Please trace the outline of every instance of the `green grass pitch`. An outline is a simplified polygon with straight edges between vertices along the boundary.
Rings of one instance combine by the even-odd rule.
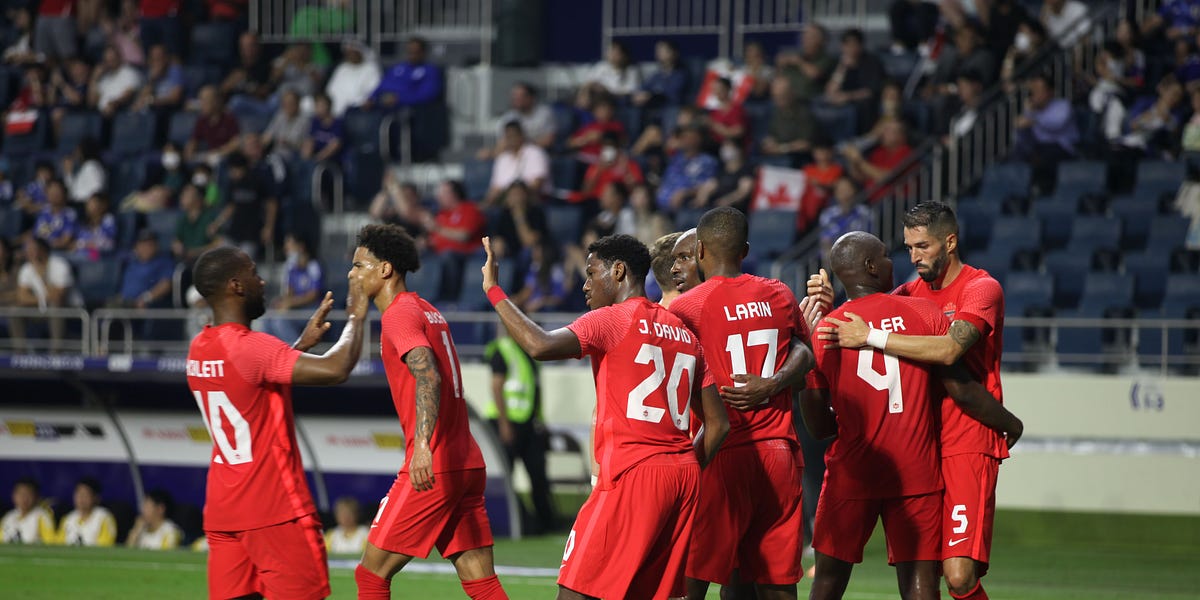
[[[991,573],[984,579],[991,598],[1028,600],[1113,599],[1159,600],[1200,598],[1200,518],[1012,511],[1001,511],[997,518]],[[0,546],[0,597],[30,599],[79,598],[124,600],[130,598],[189,599],[205,597],[205,556],[189,552],[154,552],[119,549],[102,549]],[[894,573],[886,564],[881,532],[877,527],[862,565],[857,567],[846,595],[847,600],[871,600],[897,597]],[[496,546],[497,563],[510,566],[552,568],[560,564],[563,536],[546,536],[514,542],[501,540]],[[465,598],[453,574],[405,571],[395,578],[392,589],[396,597]],[[553,598],[556,588],[552,577],[504,576],[502,580],[511,598]],[[331,570],[333,598],[355,598],[352,571],[345,567]],[[800,584],[801,597],[807,596],[807,579]]]

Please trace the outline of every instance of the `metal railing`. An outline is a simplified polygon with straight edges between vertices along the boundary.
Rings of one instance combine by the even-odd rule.
[[[84,309],[64,307],[42,309],[30,307],[0,306],[0,319],[6,327],[4,336],[0,338],[0,351],[8,351],[14,353],[72,351],[77,349],[80,354],[86,355],[91,353],[90,316]],[[31,334],[42,328],[48,330],[45,336]],[[60,329],[60,337],[54,339],[54,329]],[[21,327],[25,328],[23,337],[16,334]]]
[[[253,0],[248,7],[249,30],[257,32],[264,43],[287,43],[301,41],[337,42],[351,37],[366,42],[369,35],[368,18],[370,0]]]

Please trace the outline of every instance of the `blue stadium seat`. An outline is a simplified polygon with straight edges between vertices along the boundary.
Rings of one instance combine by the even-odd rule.
[[[1145,246],[1152,222],[1157,212],[1157,202],[1141,196],[1126,196],[1113,199],[1110,205],[1110,211],[1113,217],[1123,222],[1123,230],[1121,245],[1123,249],[1141,248]]]
[[[1007,162],[992,165],[985,171],[981,184],[981,190],[992,191],[1006,195],[1011,194],[1027,196],[1030,190],[1031,172],[1029,165],[1022,162]]]
[[[1011,248],[1002,245],[998,247],[991,247],[987,250],[979,250],[973,251],[965,256],[966,262],[976,268],[986,270],[996,281],[1005,281],[1010,271],[1013,252]]]
[[[696,227],[699,220],[708,209],[702,208],[684,208],[677,211],[674,220],[674,229],[677,231],[685,231]]]
[[[415,272],[409,273],[406,277],[406,285],[409,291],[415,292],[432,303],[438,299],[443,277],[442,261],[436,254],[428,253],[421,256],[421,267]]]
[[[384,114],[374,111],[352,110],[347,112],[344,118],[347,169],[353,175],[347,178],[349,194],[361,203],[368,202],[378,191],[381,184],[385,163],[381,151],[380,131],[382,127]]]
[[[1052,304],[1054,281],[1050,275],[1026,272],[1010,273],[1004,281],[1005,309],[1006,315],[1013,317],[1031,316],[1031,312],[1036,314],[1048,312]],[[1044,328],[1018,327],[1005,327],[1003,334],[1003,347],[1007,354],[1019,354],[1027,350],[1026,346],[1040,336],[1045,338]],[[1023,365],[1031,361],[1016,361]]]
[[[664,106],[660,112],[660,122],[664,135],[668,135],[674,132],[680,109],[678,106]]]
[[[487,257],[482,256],[472,256],[467,259],[464,264],[461,288],[454,304],[455,310],[466,311],[491,310],[487,299],[482,292],[482,267]],[[515,281],[516,266],[515,260],[511,258],[503,258],[498,261],[498,282],[503,289],[519,290],[522,286],[522,282]]]
[[[133,192],[141,189],[145,182],[146,166],[144,160],[132,159],[118,161],[108,173],[108,191],[114,205],[119,205],[121,201]]]
[[[63,115],[58,132],[58,138],[55,150],[56,156],[64,156],[74,151],[83,139],[88,138],[94,141],[99,149],[102,121],[100,114],[92,111],[80,111],[76,112],[69,112]]]
[[[553,186],[555,190],[574,190],[579,189],[579,185],[582,175],[579,162],[572,156],[561,156],[552,158],[550,167]]]
[[[749,217],[749,226],[750,254],[760,260],[765,260],[776,257],[786,251],[795,242],[797,213],[792,210],[762,210],[753,212]]]
[[[1134,283],[1132,279],[1124,275],[1115,273],[1088,273],[1085,279],[1083,292],[1079,302],[1080,310],[1098,311],[1102,312],[1108,309],[1132,307],[1134,295]]]
[[[1137,173],[1137,185],[1161,182],[1173,183],[1177,185],[1182,183],[1186,174],[1186,164],[1182,161],[1143,160],[1138,164]]]
[[[109,147],[109,152],[116,162],[122,159],[136,157],[151,150],[154,146],[155,128],[155,118],[150,112],[120,112],[114,117],[112,127],[112,141]]]
[[[198,24],[192,27],[190,32],[191,42],[191,50],[189,54],[189,63],[199,65],[212,65],[220,67],[232,65],[236,56],[237,48],[237,42],[232,25],[220,22]]]
[[[903,82],[908,80],[913,70],[917,65],[920,60],[920,56],[916,52],[907,51],[902,53],[884,52],[877,53],[882,63],[887,76],[893,80]]]
[[[184,88],[186,97],[193,98],[197,96],[200,89],[206,85],[215,84],[219,82],[220,76],[220,71],[219,67],[208,65],[185,65],[183,68],[184,82]]]
[[[180,215],[180,211],[167,209],[148,213],[146,213],[146,227],[157,235],[159,242],[159,247],[161,251],[166,251],[170,249],[171,243],[174,239],[177,225]]]
[[[555,135],[555,147],[560,150],[565,150],[565,144],[567,139],[576,128],[576,116],[572,107],[568,105],[560,103],[555,103],[551,105],[554,119]]]
[[[1190,224],[1190,219],[1177,215],[1158,215],[1152,220],[1146,246],[1147,251],[1157,251],[1169,254],[1170,252],[1184,244]]]
[[[492,169],[493,165],[492,161],[483,161],[472,159],[463,162],[464,176],[464,186],[468,197],[477,201],[484,198],[489,188],[492,175]]]
[[[410,120],[412,157],[412,162],[424,162],[437,161],[440,156],[442,150],[448,146],[450,141],[450,114],[446,103],[438,101],[415,106],[411,108]]]
[[[1047,254],[1042,260],[1047,274],[1051,275],[1055,280],[1054,293],[1054,306],[1058,308],[1068,308],[1076,306],[1083,292],[1086,277],[1090,266],[1091,256],[1080,252],[1056,251]]]
[[[1121,237],[1121,221],[1115,218],[1096,216],[1076,216],[1073,221],[1067,248],[1068,252],[1075,252],[1084,253],[1090,256],[1096,249],[1105,248],[1118,248]]]
[[[178,147],[182,149],[190,138],[194,129],[198,117],[197,113],[185,111],[180,111],[171,115],[168,127],[167,140],[173,143]]]
[[[1166,253],[1151,251],[1123,255],[1123,259],[1126,276],[1133,277],[1135,281],[1134,300],[1134,305],[1143,310],[1159,310],[1166,288],[1170,258]]]
[[[1153,311],[1144,311],[1141,315],[1158,318],[1180,320],[1187,318],[1200,308],[1200,275],[1190,274],[1186,275],[1172,275],[1168,278],[1161,310]],[[1138,341],[1138,352],[1139,362],[1144,366],[1161,366],[1160,358],[1164,349],[1163,329],[1158,327],[1147,327],[1139,330]],[[1195,354],[1198,349],[1194,347],[1186,347],[1185,340],[1189,337],[1195,337],[1195,332],[1172,327],[1167,329],[1165,343],[1168,360],[1179,361],[1186,353]]]
[[[38,119],[29,133],[17,135],[13,134],[5,135],[3,139],[3,152],[4,156],[12,158],[28,157],[44,150],[48,144],[50,127],[48,123],[50,117],[46,114],[42,114]]]
[[[565,205],[561,206],[545,206],[547,225],[555,240],[562,244],[578,244],[582,235],[583,221],[583,212],[582,207],[575,205]]]
[[[979,198],[969,201],[965,199],[961,200],[956,209],[956,214],[960,228],[959,235],[960,243],[967,249],[986,248],[991,237],[993,223],[1000,215],[1000,203]]]
[[[910,253],[906,250],[902,249],[893,252],[890,257],[893,262],[893,280],[895,285],[899,285],[906,282],[912,277],[915,272],[915,267],[912,263]]]
[[[1076,215],[1075,201],[1070,202],[1048,199],[1040,199],[1032,206],[1032,212],[1041,223],[1042,235],[1042,241],[1046,247],[1059,248],[1065,246],[1070,236],[1073,221]]]
[[[768,103],[746,103],[744,106],[749,123],[750,135],[756,152],[759,148],[762,140],[765,136],[771,118],[772,110],[772,105]]]
[[[631,143],[641,133],[643,116],[642,110],[638,107],[621,105],[617,107],[615,116],[617,121],[621,123],[625,130],[627,139],[627,143]]]
[[[1089,191],[1104,189],[1106,166],[1102,161],[1080,160],[1076,161],[1066,161],[1059,164],[1058,171],[1058,189],[1061,190],[1064,186],[1068,186]]]
[[[121,263],[120,259],[113,257],[106,257],[95,261],[75,264],[76,285],[87,307],[94,307],[101,306],[117,294],[120,285]]]
[[[1096,355],[1105,355],[1104,369],[1110,370],[1117,365],[1109,357],[1116,355],[1120,361],[1129,350],[1130,336],[1127,326],[1089,326],[1085,327],[1059,327],[1056,350],[1060,354],[1059,361],[1060,365],[1089,367],[1094,369],[1102,367],[1095,359]],[[1078,310],[1063,312],[1060,316],[1096,319],[1107,318],[1114,310],[1129,309],[1129,317],[1134,314],[1131,308],[1133,299],[1133,280],[1122,275],[1109,273],[1091,273],[1087,277]]]
[[[1032,250],[1039,249],[1042,244],[1042,232],[1038,218],[1026,217],[999,217],[993,222],[992,233],[988,247],[991,250],[1002,248],[1007,249],[1010,257],[1013,251],[1027,249]]]
[[[240,133],[262,133],[269,124],[270,117],[259,114],[245,114],[237,117]]]

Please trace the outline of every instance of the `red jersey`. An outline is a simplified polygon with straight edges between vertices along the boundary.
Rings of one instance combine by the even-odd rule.
[[[952,320],[963,320],[973,324],[982,335],[964,356],[964,363],[973,376],[999,401],[1003,400],[1000,372],[1004,315],[1004,296],[1000,284],[985,271],[964,264],[962,270],[950,285],[935,291],[924,280],[918,279],[900,286],[892,293],[930,299]],[[1001,460],[1010,456],[1003,436],[962,412],[950,397],[942,401],[941,418],[941,451],[943,456],[973,453],[982,453]]]
[[[70,16],[73,10],[75,4],[75,0],[42,0],[39,5],[38,12],[39,15],[49,17],[61,17]]]
[[[823,490],[841,499],[889,498],[930,493],[942,488],[938,444],[936,399],[944,395],[940,382],[931,382],[931,366],[884,354],[872,348],[852,349],[826,348],[824,344],[816,344],[817,368],[809,374],[809,388],[829,390],[838,425],[837,436],[826,452],[826,476]],[[909,335],[944,335],[950,323],[931,302],[919,299],[873,294],[845,303],[828,316],[844,319],[844,312],[854,312],[876,328]]]
[[[253,331],[240,324],[229,323],[206,328],[191,341],[187,359],[187,380],[213,442],[212,460],[209,466],[203,522],[206,531],[244,531],[274,525],[316,512],[306,481],[296,437],[290,387],[294,365],[301,353],[273,336]]]
[[[793,336],[800,330],[802,319],[793,293],[780,281],[744,274],[734,278],[713,277],[672,301],[669,307],[688,327],[697,332],[706,355],[708,368],[704,385],[733,386],[732,375],[753,372],[769,378],[787,361]],[[731,429],[722,447],[728,448],[766,440],[783,439],[798,445],[792,418],[792,393],[786,389],[751,411],[727,409]]]
[[[486,467],[481,452],[471,434],[460,373],[461,369],[447,321],[437,309],[413,291],[396,295],[381,317],[381,343],[382,357],[395,408],[403,429],[406,445],[406,460],[399,472],[408,472],[408,457],[413,456],[416,421],[416,380],[403,359],[408,352],[417,347],[429,347],[435,355],[440,379],[440,400],[437,418],[430,441],[433,473]]]
[[[738,126],[743,127],[743,133],[740,139],[749,140],[748,132],[749,124],[745,111],[740,104],[732,104],[727,108],[723,108],[714,109],[709,111],[709,117],[712,122],[717,123],[727,128],[732,128]],[[720,143],[724,142],[725,138],[714,131],[711,135],[715,142]]]
[[[700,344],[677,317],[643,296],[586,313],[566,327],[578,337],[582,355],[590,356],[596,385],[597,409],[593,450],[599,466],[598,489],[608,489],[630,468],[649,458],[675,455],[681,464],[697,462],[688,433],[691,397],[699,393],[704,366]]]
[[[469,231],[470,235],[466,240],[460,241],[441,235],[435,231],[430,234],[430,244],[434,251],[440,253],[450,251],[468,254],[476,252],[480,248],[480,243],[486,224],[486,217],[472,201],[461,201],[457,207],[452,210],[439,212],[435,218],[437,225],[442,228],[465,229]]]

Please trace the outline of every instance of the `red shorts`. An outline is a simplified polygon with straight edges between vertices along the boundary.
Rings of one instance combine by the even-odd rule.
[[[925,560],[940,561],[939,549],[941,528],[941,491],[922,495],[891,498],[865,499],[840,499],[823,492],[819,500],[814,520],[813,548],[818,552],[845,562],[862,563],[863,550],[875,527],[877,521],[882,518],[886,538],[889,564]]]
[[[494,545],[484,502],[486,475],[484,468],[435,473],[434,489],[419,492],[413,489],[408,473],[399,473],[388,494],[382,499],[367,540],[373,545],[387,551],[425,559],[435,546],[443,557],[449,557],[465,551]]]
[[[580,510],[566,543],[558,580],[561,586],[590,597],[656,599],[686,596],[684,575],[689,539],[691,538],[700,478],[698,465],[664,457],[649,459],[631,468],[618,478],[610,490],[595,489]]]
[[[984,454],[963,454],[943,458],[941,463],[945,490],[943,509],[941,558],[968,557],[985,564],[989,562],[990,549],[995,511],[995,492],[1000,461]]]
[[[738,568],[740,580],[747,583],[786,585],[798,583],[802,576],[801,556],[803,551],[802,464],[798,449],[782,439],[721,449],[701,475],[698,515],[690,549],[687,572],[689,578],[727,585],[731,583],[733,569]]]
[[[316,515],[307,515],[291,521],[258,529],[236,532],[205,532],[209,546],[208,561],[208,578],[209,598],[215,600],[241,597],[252,594],[261,594],[269,598],[321,599],[330,595],[326,550],[320,521]]]

